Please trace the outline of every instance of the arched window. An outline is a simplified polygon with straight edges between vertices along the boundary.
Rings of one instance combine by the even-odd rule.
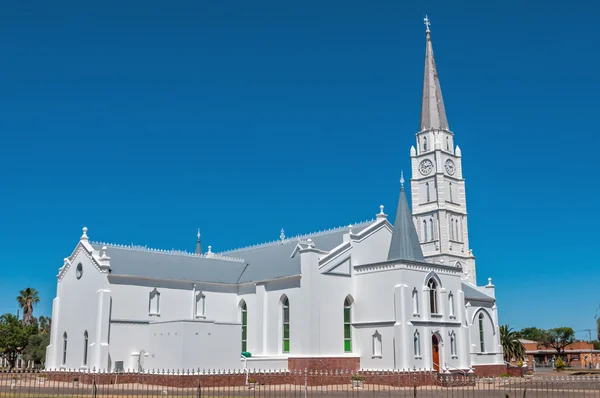
[[[423,242],[427,242],[428,240],[427,225],[427,221],[425,220],[423,220]]]
[[[450,317],[454,317],[455,315],[455,310],[454,297],[452,293],[450,292],[448,300],[449,300],[449,315]]]
[[[413,314],[414,315],[418,315],[419,313],[418,293],[418,292],[416,288],[413,291],[412,296]]]
[[[344,352],[352,352],[351,324],[351,307],[352,303],[350,299],[346,298],[344,302]]]
[[[449,138],[447,135],[446,138],[446,148],[449,152],[450,148],[449,142]]]
[[[67,332],[64,332],[63,337],[63,350],[62,365],[64,365],[66,364],[67,356]]]
[[[88,334],[87,329],[84,333],[84,342],[83,361],[83,366],[87,366],[88,347]]]
[[[152,315],[157,315],[159,314],[160,306],[160,292],[158,292],[157,288],[155,288],[150,292],[149,297],[149,313]]]
[[[289,303],[287,296],[284,296],[282,300],[282,326],[283,330],[282,337],[282,349],[283,353],[290,353],[290,321],[289,323],[290,318]]]
[[[484,333],[484,314],[480,312],[479,319],[479,331],[480,349],[481,353],[485,353]]]
[[[414,336],[414,356],[417,357],[421,357],[420,342],[420,335],[418,331],[415,331]]]
[[[453,330],[450,336],[450,340],[451,354],[452,357],[456,357],[457,355],[456,340],[456,336],[454,331]]]
[[[425,183],[426,193],[426,201],[429,202],[430,200],[430,186],[429,182],[427,182]]]
[[[423,150],[425,151],[429,150],[428,149],[427,137],[425,135],[423,138]]]
[[[433,220],[431,217],[429,220],[429,237],[431,241],[435,240],[434,233],[434,225]]]
[[[430,310],[431,314],[436,314],[438,313],[437,292],[437,284],[434,278],[431,278],[428,283],[429,292],[430,306]]]
[[[242,332],[242,340],[241,338],[242,346],[242,352],[246,352],[247,350],[247,307],[246,303],[243,299],[240,305],[241,316]]]
[[[449,227],[450,240],[454,240],[454,229],[453,224],[454,226],[453,219],[454,218],[450,218],[448,225]]]
[[[449,182],[449,201],[452,202],[453,202],[453,193],[452,184],[453,183]]]

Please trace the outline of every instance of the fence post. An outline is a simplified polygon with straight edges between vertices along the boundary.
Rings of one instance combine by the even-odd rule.
[[[97,397],[97,387],[95,381],[95,375],[93,375],[92,378],[92,397],[95,398]]]
[[[198,381],[197,394],[197,398],[200,398],[201,396],[201,376],[199,371],[198,373]]]

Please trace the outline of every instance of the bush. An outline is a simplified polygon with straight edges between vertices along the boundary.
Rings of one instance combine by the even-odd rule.
[[[252,384],[256,383],[256,379],[252,378],[254,377],[249,377],[248,379],[248,383],[251,384]]]
[[[505,373],[502,374],[501,373],[499,377],[504,378],[510,377],[509,376],[509,375]]]
[[[351,377],[351,380],[358,381],[363,381],[365,380],[364,376],[361,375],[357,373],[355,374]]]
[[[561,370],[565,368],[566,365],[565,364],[561,357],[558,357],[558,358],[555,363],[555,366],[557,370]]]
[[[522,367],[523,365],[523,360],[520,360],[517,362],[517,366]]]

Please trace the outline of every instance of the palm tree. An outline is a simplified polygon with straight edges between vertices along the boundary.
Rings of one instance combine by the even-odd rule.
[[[519,338],[518,333],[512,329],[509,325],[503,325],[499,327],[500,331],[500,336],[504,354],[504,360],[509,363],[511,359],[522,360],[525,355],[525,349]]]
[[[41,315],[38,320],[39,332],[42,334],[46,334],[50,332],[51,328],[51,319],[52,318]]]
[[[39,302],[39,296],[37,290],[29,287],[20,291],[20,295],[16,299],[23,310],[23,315],[22,322],[24,325],[28,325],[32,323],[33,319],[33,306]]]

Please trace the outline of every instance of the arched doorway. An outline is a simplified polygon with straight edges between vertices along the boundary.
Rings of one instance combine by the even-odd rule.
[[[432,355],[433,369],[437,372],[439,372],[440,367],[439,366],[440,362],[439,353],[439,340],[437,334],[433,334],[435,335],[432,335]]]

